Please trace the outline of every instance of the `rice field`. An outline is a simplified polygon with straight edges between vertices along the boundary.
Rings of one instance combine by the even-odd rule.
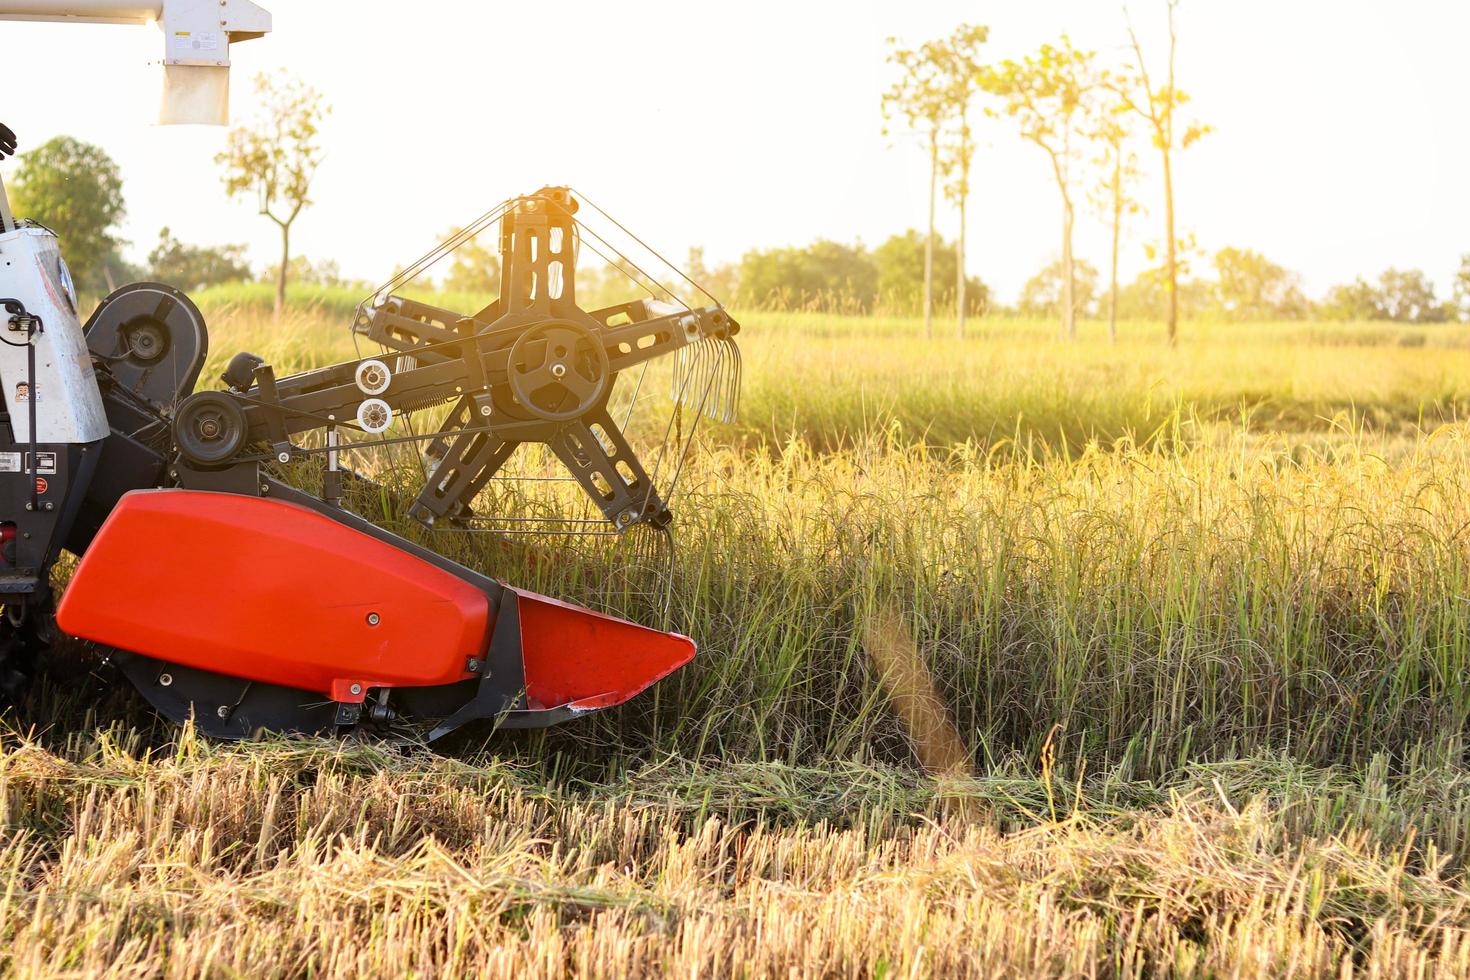
[[[1179,350],[1164,349],[1156,325],[1125,324],[1116,347],[1091,323],[1068,345],[1046,323],[978,320],[967,337],[925,340],[912,320],[756,313],[742,317],[747,386],[740,420],[702,428],[674,499],[678,543],[667,606],[615,546],[554,539],[512,544],[403,530],[505,580],[677,629],[701,641],[697,661],[628,706],[542,733],[465,733],[440,751],[289,740],[214,746],[161,724],[83,649],[57,650],[83,677],[43,679],[8,716],[0,754],[0,965],[22,976],[1247,976],[1470,975],[1470,770],[1467,766],[1470,561],[1470,337],[1460,327],[1187,323]],[[211,325],[211,377],[236,349],[253,349],[284,372],[353,355],[344,320],[323,296],[274,326],[249,292],[202,296]],[[581,503],[557,485],[504,485],[494,503],[517,513],[575,512]],[[417,462],[405,453],[361,464],[387,480],[411,480]],[[651,397],[634,404],[635,445],[656,454],[648,420],[661,406]],[[389,500],[357,503],[397,527]],[[523,473],[549,465],[528,452]]]

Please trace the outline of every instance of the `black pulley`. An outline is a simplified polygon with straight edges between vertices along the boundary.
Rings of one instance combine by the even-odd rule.
[[[183,292],[161,283],[141,282],[120,287],[101,302],[84,327],[89,351],[105,364],[110,379],[155,406],[169,406],[191,392],[208,352],[207,330],[201,313]]]
[[[180,454],[193,463],[206,466],[216,465],[227,461],[241,449],[245,441],[247,424],[244,412],[237,400],[228,393],[216,391],[193,393],[180,406],[173,421],[173,435]]]

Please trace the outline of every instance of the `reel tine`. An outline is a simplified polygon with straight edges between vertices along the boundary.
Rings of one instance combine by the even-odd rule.
[[[699,379],[700,383],[697,392],[698,401],[696,405],[696,410],[703,414],[707,409],[713,370],[715,366],[711,354],[708,339],[702,339],[700,343],[701,373]]]
[[[701,339],[687,348],[690,355],[689,367],[679,393],[679,402],[683,408],[699,409],[705,373],[707,369],[704,340]]]
[[[728,402],[728,422],[733,423],[738,419],[741,388],[743,381],[743,355],[741,350],[734,340],[727,338],[724,342],[729,350],[732,366],[732,377]]]
[[[676,402],[682,401],[689,361],[687,348],[681,347],[676,352],[671,384],[670,398]]]
[[[729,346],[724,340],[717,341],[721,357],[722,367],[721,386],[719,396],[719,411],[718,420],[722,422],[728,422],[730,413],[730,385],[733,377],[734,367]]]
[[[730,422],[733,408],[731,402],[732,384],[735,373],[735,364],[732,350],[727,340],[722,339],[716,341],[721,358],[722,366],[722,378],[718,421],[726,423]]]
[[[712,420],[717,420],[724,370],[724,358],[718,342],[713,338],[708,338],[706,342],[710,365],[710,371],[708,381],[709,390],[702,396],[705,402],[704,416]]]
[[[732,390],[731,419],[732,423],[738,418],[740,401],[743,390],[743,352],[733,339],[727,341],[733,352],[736,371],[734,384]]]

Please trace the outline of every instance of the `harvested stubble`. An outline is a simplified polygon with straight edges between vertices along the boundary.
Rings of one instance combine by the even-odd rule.
[[[1337,816],[1302,834],[1290,811],[1315,788],[1411,810],[1420,801],[1379,784],[1261,759],[1275,786],[1234,796],[1229,768],[1199,768],[1167,787],[1102,778],[1054,788],[1018,773],[933,785],[908,773],[857,766],[796,770],[770,763],[704,768],[673,760],[630,773],[618,786],[544,785],[541,773],[496,762],[481,766],[354,746],[280,742],[235,748],[201,745],[186,734],[166,757],[104,735],[51,748],[12,737],[0,758],[0,785],[8,828],[0,856],[0,964],[19,976],[598,976],[1255,975],[1329,976],[1349,967],[1386,977],[1470,972],[1469,896],[1445,877],[1433,854],[1375,842],[1382,828]],[[955,819],[951,804],[963,799],[985,819]],[[1065,807],[1054,821],[1046,812],[1048,798]],[[1464,786],[1464,772],[1431,774]]]

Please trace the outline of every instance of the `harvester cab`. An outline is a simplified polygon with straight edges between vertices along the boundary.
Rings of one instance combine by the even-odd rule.
[[[373,353],[300,373],[279,373],[261,357],[242,351],[229,361],[219,390],[195,391],[210,343],[204,317],[185,293],[162,283],[133,283],[108,295],[82,324],[58,237],[41,225],[0,213],[0,595],[0,670],[13,685],[50,629],[52,568],[64,549],[81,557],[54,615],[60,631],[100,646],[159,713],[219,738],[245,737],[261,731],[331,733],[365,727],[432,740],[476,719],[494,718],[507,727],[545,726],[628,700],[693,658],[694,641],[506,585],[353,513],[345,486],[366,479],[342,463],[349,454],[413,444],[423,446],[423,482],[404,510],[431,531],[518,533],[531,517],[495,513],[491,482],[521,478],[506,468],[520,446],[543,446],[593,505],[575,529],[619,537],[637,529],[673,541],[670,506],[610,407],[622,377],[640,393],[648,363],[670,354],[671,413],[729,418],[739,389],[738,325],[717,301],[693,302],[626,254],[581,216],[590,210],[625,241],[637,239],[571,189],[548,187],[501,202],[378,289],[358,307],[349,329]],[[498,236],[500,297],[477,311],[446,310],[404,295],[405,286],[482,232]],[[576,266],[582,248],[592,250],[644,291],[644,297],[592,310],[578,304]],[[693,437],[693,425],[667,426],[658,458],[675,476]],[[294,465],[315,462],[321,483],[308,492],[282,478]]]

